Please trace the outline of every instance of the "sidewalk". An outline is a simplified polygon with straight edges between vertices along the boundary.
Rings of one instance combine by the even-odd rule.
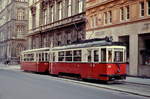
[[[5,69],[16,70],[20,70],[20,65],[9,65],[1,64],[0,62],[0,69]]]
[[[134,83],[143,84],[150,85],[150,79],[146,78],[142,78],[132,77],[127,77],[126,80],[126,82]]]

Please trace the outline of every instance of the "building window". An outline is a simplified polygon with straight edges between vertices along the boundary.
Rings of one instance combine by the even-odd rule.
[[[59,2],[58,5],[58,19],[61,20],[62,18],[62,9],[63,11],[62,6],[62,2]]]
[[[71,34],[70,32],[68,33],[66,33],[67,38],[66,41],[67,39],[67,44],[71,44],[71,37],[72,39]]]
[[[108,21],[110,23],[112,23],[112,11],[110,11],[108,12],[109,16]]]
[[[112,23],[112,11],[106,11],[108,12],[104,12],[104,24],[108,24]]]
[[[36,15],[34,15],[36,14],[32,15],[32,28],[35,28],[36,26]]]
[[[19,34],[23,33],[25,30],[25,26],[23,25],[17,25],[16,28],[16,32]]]
[[[79,13],[82,13],[83,11],[84,0],[80,0],[78,1],[79,5]]]
[[[53,5],[49,5],[49,20],[50,24],[52,22],[54,22],[54,6]]]
[[[57,46],[60,46],[62,43],[62,36],[59,32],[57,35]]]
[[[147,10],[149,16],[150,14],[150,1],[149,0],[147,1],[148,5],[148,12]]]
[[[150,42],[149,44],[150,40],[150,39],[144,39],[143,41],[144,47],[144,49],[140,51],[142,62],[143,65],[149,65],[150,67]]]
[[[49,20],[48,15],[48,9],[44,9],[46,10],[43,10],[43,23],[45,26],[48,22],[48,18]]]
[[[143,17],[145,12],[144,7],[144,2],[140,2],[140,16]]]
[[[122,6],[120,9],[120,20],[123,21],[124,19],[124,10]]]
[[[104,24],[107,24],[107,19],[108,15],[107,17],[107,12],[104,12]]]
[[[72,15],[72,0],[67,0],[67,5],[68,3],[67,7],[68,13],[68,17]]]
[[[91,18],[91,24],[94,29],[98,24],[97,19],[97,15],[95,14],[96,15],[92,15]]]
[[[49,42],[48,41],[48,35],[44,35],[42,36],[43,42],[42,46],[44,47],[48,47]]]
[[[129,6],[124,7],[126,8],[126,19],[128,20],[130,17],[130,10]]]
[[[50,6],[49,12],[50,11],[49,15],[50,17],[49,21],[52,22],[54,22],[54,6]]]
[[[17,10],[17,20],[25,20],[25,9],[20,8],[18,9]]]

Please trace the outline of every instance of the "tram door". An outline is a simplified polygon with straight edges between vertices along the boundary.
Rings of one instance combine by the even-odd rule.
[[[93,62],[92,64],[93,56],[92,58],[93,54],[93,53],[92,49],[87,49],[87,63],[88,61],[87,68],[87,76],[88,78],[92,78],[93,68]]]
[[[87,56],[88,60],[88,66],[89,64],[88,69],[88,74],[87,72],[88,76],[89,77],[93,77],[94,72],[95,62],[99,62],[99,49],[88,49],[88,58]]]
[[[89,49],[88,52],[88,61],[89,65],[88,68],[89,66],[88,70],[89,68],[87,75],[88,73],[88,77],[92,77],[92,79],[95,74],[95,68],[97,65],[99,61],[99,49],[95,49],[97,48],[93,49]]]

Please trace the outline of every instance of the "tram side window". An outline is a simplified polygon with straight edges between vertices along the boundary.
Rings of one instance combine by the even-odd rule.
[[[45,53],[45,61],[48,62],[49,60],[49,54],[47,53]]]
[[[42,61],[45,61],[44,57],[44,53],[42,53]]]
[[[73,61],[81,61],[81,53],[82,55],[81,50],[77,50],[73,52],[74,54]]]
[[[24,61],[26,61],[26,54],[24,54]]]
[[[21,54],[20,59],[21,62],[23,60],[23,56]]]
[[[23,60],[26,61],[26,55],[24,53],[23,58],[24,56]]]
[[[88,50],[88,62],[91,62],[92,60],[92,50]]]
[[[25,57],[25,61],[28,61],[28,54],[26,54]]]
[[[55,61],[55,51],[53,54],[53,61]]]
[[[31,54],[30,57],[30,61],[34,61],[34,54]]]
[[[123,62],[123,52],[121,51],[115,51],[114,56],[114,62]]]
[[[52,61],[51,57],[52,57],[51,53],[48,53],[48,61]]]
[[[66,51],[66,61],[72,61],[72,51]]]
[[[28,54],[27,57],[27,61],[30,61],[30,54]]]
[[[36,53],[36,61],[38,61],[39,57],[38,58],[38,53]]]
[[[94,50],[94,62],[98,62],[99,60],[99,50]]]
[[[112,49],[108,49],[108,62],[112,62]]]
[[[64,55],[65,55],[64,51],[60,52],[58,52],[58,61],[64,61],[65,59]]]
[[[34,54],[24,54],[24,56],[23,60],[26,61],[31,62],[29,61],[34,61]]]
[[[101,62],[106,62],[106,48],[102,48],[101,51]]]
[[[41,53],[39,53],[39,60],[41,63],[42,60]]]

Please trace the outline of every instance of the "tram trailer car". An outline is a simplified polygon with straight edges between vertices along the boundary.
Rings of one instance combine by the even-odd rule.
[[[48,72],[49,64],[49,48],[42,48],[40,49],[36,49],[23,51],[21,54],[21,70],[33,72],[37,72],[41,73]]]
[[[54,47],[50,53],[51,53],[52,59],[49,66],[49,73],[57,75],[66,73],[67,74],[73,74],[80,75],[81,78],[88,79],[94,79],[108,81],[125,79],[126,77],[126,48],[122,43],[118,42],[112,42],[105,40],[101,40],[103,41],[92,41],[75,44],[64,46],[58,47]]]

